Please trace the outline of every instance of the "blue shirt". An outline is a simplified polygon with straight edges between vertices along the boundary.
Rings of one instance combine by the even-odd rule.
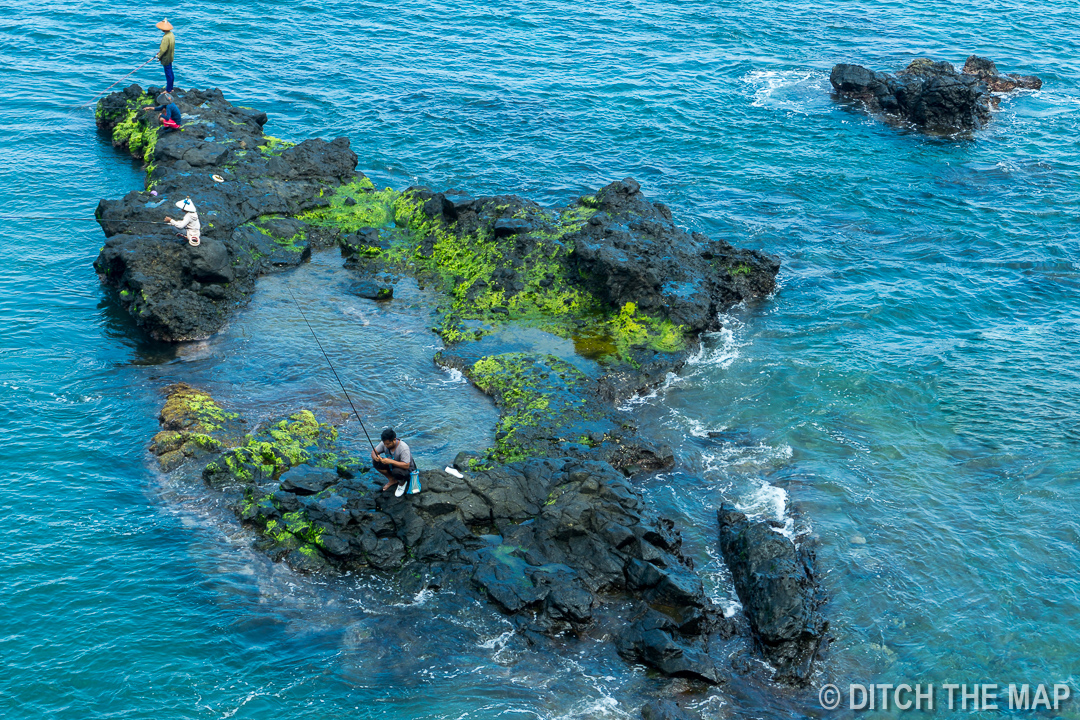
[[[169,103],[166,105],[158,106],[154,107],[154,111],[160,111],[164,110],[165,119],[172,120],[178,125],[182,124],[181,119],[181,114],[176,103]]]

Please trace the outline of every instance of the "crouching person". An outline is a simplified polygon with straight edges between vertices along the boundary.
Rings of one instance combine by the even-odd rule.
[[[157,98],[158,106],[146,106],[143,110],[152,110],[160,113],[158,117],[159,122],[163,128],[162,132],[166,133],[173,132],[180,129],[182,122],[182,116],[170,93],[163,93]]]
[[[406,443],[398,439],[394,430],[386,427],[381,434],[381,441],[374,449],[371,455],[376,470],[388,480],[381,490],[385,491],[397,486],[395,493],[396,497],[401,497],[405,492],[409,482],[411,472],[417,468],[411,457],[411,450]],[[381,457],[385,452],[390,457]]]
[[[178,229],[185,230],[185,234],[177,233],[179,237],[186,237],[190,246],[196,247],[199,246],[201,241],[200,237],[201,225],[196,208],[190,198],[186,198],[185,200],[176,202],[176,206],[186,213],[181,219],[175,220],[169,216],[164,217],[165,221]]]

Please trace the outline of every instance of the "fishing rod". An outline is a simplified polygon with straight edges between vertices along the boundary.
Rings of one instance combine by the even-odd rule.
[[[82,216],[14,216],[0,215],[0,220],[51,221],[68,221],[72,220],[101,222],[101,219]],[[127,220],[121,221],[115,221],[105,220],[105,222],[118,222],[121,224],[169,224],[161,221]]]
[[[374,445],[366,428],[348,393],[311,325],[308,321],[304,313],[291,289],[291,285],[286,280],[286,286],[295,304],[303,319],[334,375],[339,385],[343,391],[353,411],[357,418],[373,452],[377,454]]]
[[[115,82],[104,91],[96,96],[90,101],[84,104],[79,105],[69,106],[70,109],[81,109],[89,106],[105,95],[114,87],[119,84],[154,60],[158,59],[157,53],[126,75]]]

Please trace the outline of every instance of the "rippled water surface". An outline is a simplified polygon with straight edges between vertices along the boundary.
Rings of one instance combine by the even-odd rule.
[[[1080,28],[1074,3],[732,2],[342,3],[149,4],[0,2],[0,398],[0,443],[4,458],[0,714],[9,718],[325,718],[625,718],[666,683],[624,664],[604,642],[569,642],[555,655],[530,650],[495,610],[451,596],[402,593],[392,577],[310,578],[273,564],[249,548],[250,536],[196,478],[160,476],[145,451],[167,383],[193,381],[258,420],[297,406],[341,410],[345,400],[290,304],[286,283],[294,284],[365,415],[403,429],[431,467],[488,442],[497,414],[485,397],[430,362],[436,348],[422,291],[405,280],[384,307],[342,292],[351,279],[334,253],[319,254],[308,267],[262,280],[253,303],[215,339],[174,349],[146,341],[101,288],[90,266],[104,238],[90,218],[98,199],[141,187],[142,173],[95,132],[92,111],[76,109],[155,51],[160,15],[177,24],[177,84],[222,87],[229,99],[270,112],[269,133],[291,139],[347,135],[376,183],[516,193],[554,204],[629,175],[693,229],[782,256],[781,290],[765,303],[733,310],[682,375],[635,404],[645,429],[676,446],[680,469],[642,481],[651,500],[680,521],[715,598],[730,603],[734,596],[715,548],[715,507],[726,497],[817,534],[835,640],[815,682],[1068,682],[1080,689],[1080,566],[1078,303]],[[991,127],[973,140],[935,140],[879,124],[828,96],[828,69],[841,60],[892,70],[923,54],[960,63],[972,51],[994,58],[1002,70],[1042,76],[1045,88],[1004,99]],[[815,688],[753,715],[820,715]],[[701,703],[711,717],[735,716],[740,699],[719,692]],[[150,65],[132,80],[159,83],[159,67]]]

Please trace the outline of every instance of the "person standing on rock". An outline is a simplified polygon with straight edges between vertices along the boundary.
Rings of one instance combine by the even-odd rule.
[[[201,242],[200,236],[201,226],[198,214],[194,205],[190,198],[185,198],[185,200],[176,202],[176,206],[185,212],[184,218],[176,221],[169,216],[164,217],[164,221],[181,230],[185,230],[186,234],[177,233],[181,237],[186,237],[189,244],[193,247],[198,247]]]
[[[397,485],[395,496],[400,497],[405,493],[410,477],[411,472],[416,469],[415,463],[412,459],[410,447],[404,442],[397,438],[395,431],[388,427],[381,432],[381,442],[373,449],[371,456],[376,470],[389,480],[382,488],[383,492]],[[388,453],[389,457],[380,457],[384,453]]]
[[[166,18],[163,21],[156,23],[156,27],[163,32],[160,47],[156,57],[162,64],[166,80],[166,86],[165,91],[171,93],[173,89],[174,79],[172,65],[174,57],[175,43],[175,37],[173,33],[173,27]]]

